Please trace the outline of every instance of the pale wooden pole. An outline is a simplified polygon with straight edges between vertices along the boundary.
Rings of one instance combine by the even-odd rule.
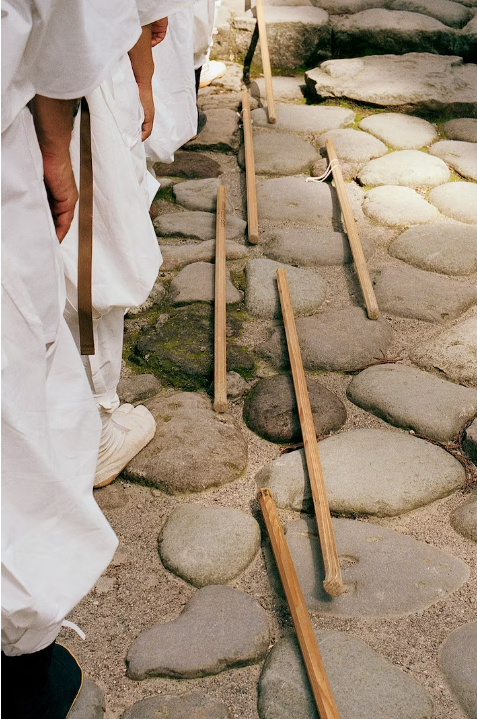
[[[282,312],[300,422],[310,484],[313,500],[325,571],[325,578],[323,584],[325,591],[331,596],[338,596],[344,591],[338,555],[327,497],[312,414],[298,339],[293,311],[291,303],[287,278],[285,269],[279,268],[276,273]]]
[[[264,75],[266,92],[268,119],[271,124],[275,124],[277,119],[276,116],[275,102],[273,92],[273,88],[271,68],[269,50],[264,13],[263,0],[256,0],[256,10],[257,22],[259,33],[263,71]]]
[[[224,186],[220,185],[217,189],[216,230],[215,282],[214,350],[214,411],[221,413],[226,412],[228,407],[227,402],[226,367],[226,191]]]
[[[266,488],[260,490],[257,496],[270,540],[273,552],[284,591],[290,611],[315,702],[321,719],[339,719],[339,714],[310,619],[306,605],[293,562],[270,490]]]
[[[360,285],[369,319],[375,320],[379,318],[380,314],[377,302],[367,266],[356,224],[352,211],[341,169],[332,139],[328,138],[325,143],[329,161],[331,165],[333,177],[341,209],[346,233],[347,233],[356,271]]]
[[[244,138],[245,160],[247,203],[248,239],[251,244],[257,244],[259,240],[258,225],[258,210],[257,205],[256,182],[252,126],[250,104],[250,97],[248,91],[242,92],[242,114]]]

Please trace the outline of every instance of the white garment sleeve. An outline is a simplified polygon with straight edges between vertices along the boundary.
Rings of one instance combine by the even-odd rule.
[[[191,6],[193,0],[136,0],[139,17],[142,26],[149,24],[159,19],[168,17],[185,8]]]

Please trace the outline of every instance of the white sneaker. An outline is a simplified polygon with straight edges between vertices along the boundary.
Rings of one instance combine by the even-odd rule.
[[[224,63],[212,60],[205,63],[202,67],[201,71],[199,88],[205,87],[211,84],[215,80],[225,75],[227,69]]]
[[[97,466],[94,483],[95,488],[104,487],[113,481],[124,468],[153,438],[156,430],[156,423],[152,415],[147,408],[141,405],[136,407],[130,404],[123,404],[113,413],[103,425]]]

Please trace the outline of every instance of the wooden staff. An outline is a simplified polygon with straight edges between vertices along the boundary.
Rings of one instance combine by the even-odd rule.
[[[265,82],[268,117],[270,123],[275,124],[277,119],[276,116],[275,102],[273,92],[273,88],[271,68],[266,28],[263,4],[263,0],[256,0],[256,10],[257,22],[259,33],[261,52],[263,70]]]
[[[299,416],[308,471],[323,558],[325,573],[323,587],[330,596],[339,596],[344,590],[332,523],[326,492],[313,419],[302,361],[285,268],[279,268],[276,273],[283,318]]]
[[[260,490],[257,496],[264,519],[282,584],[290,611],[313,694],[319,714],[320,719],[339,719],[338,711],[312,626],[293,562],[270,490],[266,488]]]
[[[248,239],[250,243],[257,244],[259,240],[258,227],[258,217],[255,170],[253,139],[250,104],[250,97],[248,91],[242,92],[242,114],[244,137],[247,201]]]
[[[338,159],[334,146],[333,140],[329,137],[326,141],[326,148],[338,196],[346,232],[348,237],[356,271],[361,288],[369,319],[378,319],[380,314],[372,283],[369,274],[366,261],[352,211]]]
[[[226,367],[226,191],[224,186],[220,185],[217,189],[216,230],[215,284],[214,348],[214,411],[220,413],[226,412],[228,407],[227,402]]]

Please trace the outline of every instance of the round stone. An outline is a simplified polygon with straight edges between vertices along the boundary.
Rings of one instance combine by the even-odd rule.
[[[438,157],[434,157],[418,150],[400,150],[368,162],[360,172],[358,176],[362,184],[366,186],[395,185],[413,188],[422,187],[434,187],[450,180],[450,172],[445,162]]]
[[[172,572],[197,587],[202,587],[213,584],[225,584],[234,579],[248,567],[260,548],[260,527],[252,516],[232,507],[210,506],[187,504],[176,508],[169,517],[160,534],[158,542],[160,556],[164,566]]]
[[[381,224],[392,226],[405,227],[411,225],[435,222],[439,217],[439,211],[411,188],[398,186],[384,186],[374,188],[367,192],[363,205],[363,211],[367,216]]]
[[[387,153],[387,146],[378,139],[360,131],[352,129],[340,129],[338,130],[332,130],[320,136],[318,140],[320,148],[324,148],[327,139],[332,139],[339,160],[361,163],[367,162],[374,158],[378,158]]]
[[[461,118],[449,121],[443,124],[442,128],[449,140],[453,140],[477,143],[477,119],[471,118]]]
[[[429,201],[443,214],[456,220],[469,224],[477,224],[477,184],[466,182],[451,182],[435,188],[429,193]]]
[[[477,669],[477,621],[460,627],[452,632],[441,646],[439,660],[440,666],[450,686],[453,693],[469,718],[477,716],[477,684],[475,680]]]
[[[186,238],[200,240],[208,240],[215,239],[216,227],[216,221],[215,214],[208,212],[190,211],[168,213],[155,218],[153,223],[158,235],[164,237],[169,237]],[[228,214],[226,222],[226,233],[229,240],[243,239],[246,227],[246,222],[239,218]]]
[[[135,703],[122,715],[121,719],[231,719],[231,715],[222,701],[198,691],[194,691],[177,695],[165,695],[148,697]]]
[[[277,122],[271,126],[268,120],[268,115],[266,110],[261,107],[251,112],[253,123],[258,127],[264,127],[281,131],[286,131],[310,134],[320,134],[332,129],[343,128],[353,123],[356,114],[348,109],[340,107],[304,105],[289,105],[277,103],[276,107],[277,117]]]
[[[215,260],[216,250],[216,244],[215,239],[191,244],[176,244],[166,245],[161,243],[160,247],[163,260],[161,267],[161,271],[167,272],[196,262],[210,262]],[[226,241],[226,254],[227,260],[231,260],[242,259],[248,256],[249,251],[244,245],[233,241]]]
[[[215,296],[215,265],[204,262],[195,262],[184,267],[171,282],[169,292],[171,304],[176,305],[190,304],[196,302],[214,302]],[[235,304],[241,302],[243,297],[241,292],[232,284],[229,277],[230,273],[227,270],[226,285],[226,304]]]
[[[278,375],[273,377],[261,379],[255,386],[245,401],[244,410],[244,419],[249,428],[269,441],[280,443],[291,443],[301,441],[302,435],[292,378],[287,375]],[[340,399],[322,385],[315,378],[306,378],[315,429],[317,437],[336,431],[346,422],[346,410]]]
[[[194,180],[177,183],[173,188],[173,192],[177,203],[189,210],[200,211],[215,212],[216,206],[217,188],[220,183],[219,179],[211,178],[209,179]]]
[[[337,229],[336,225],[340,224],[341,212],[337,195],[335,189],[326,183],[306,182],[306,177],[281,177],[257,181],[257,197],[259,216],[263,219],[277,224],[292,222],[298,222],[314,227],[318,226],[330,229]]]
[[[82,685],[79,693],[75,701],[68,714],[68,719],[103,719],[104,715],[104,708],[106,701],[103,690],[94,682],[88,677],[84,675]]]
[[[463,504],[452,512],[450,519],[452,527],[461,535],[476,542],[477,542],[477,497],[475,494]]]
[[[303,267],[314,267],[350,264],[353,260],[348,238],[345,233],[322,230],[304,229],[297,230],[289,229],[277,229],[269,231],[262,236],[260,241],[264,243],[264,250],[267,256],[277,261]],[[367,236],[362,236],[361,240],[365,256],[368,260],[373,254],[375,249],[373,241]]]
[[[308,172],[311,166],[319,157],[317,152],[313,146],[296,135],[289,133],[263,132],[254,135],[253,141],[255,166],[255,173],[261,175],[293,175]],[[244,145],[242,145],[238,158],[239,165],[245,169],[245,158]]]
[[[117,388],[117,393],[121,402],[130,403],[139,402],[158,394],[161,389],[161,383],[153,374],[140,374],[131,377],[123,378],[119,381]]]
[[[443,160],[461,175],[466,178],[472,180],[477,181],[477,144],[472,142],[466,142],[451,140],[436,142],[430,149],[431,154]]]
[[[397,149],[403,150],[418,149],[424,146],[430,145],[437,137],[437,132],[435,126],[421,118],[404,114],[396,113],[381,113],[367,116],[359,123],[359,127],[375,136],[387,144]]]
[[[458,224],[439,223],[437,224],[419,226],[411,228],[402,233],[389,247],[389,253],[399,259],[421,269],[443,274],[454,275],[469,275],[477,271],[477,232],[474,228]]]
[[[392,0],[388,7],[392,10],[398,10],[419,13],[433,17],[449,27],[460,28],[468,22],[472,16],[471,12],[457,2],[452,2],[448,0]]]

